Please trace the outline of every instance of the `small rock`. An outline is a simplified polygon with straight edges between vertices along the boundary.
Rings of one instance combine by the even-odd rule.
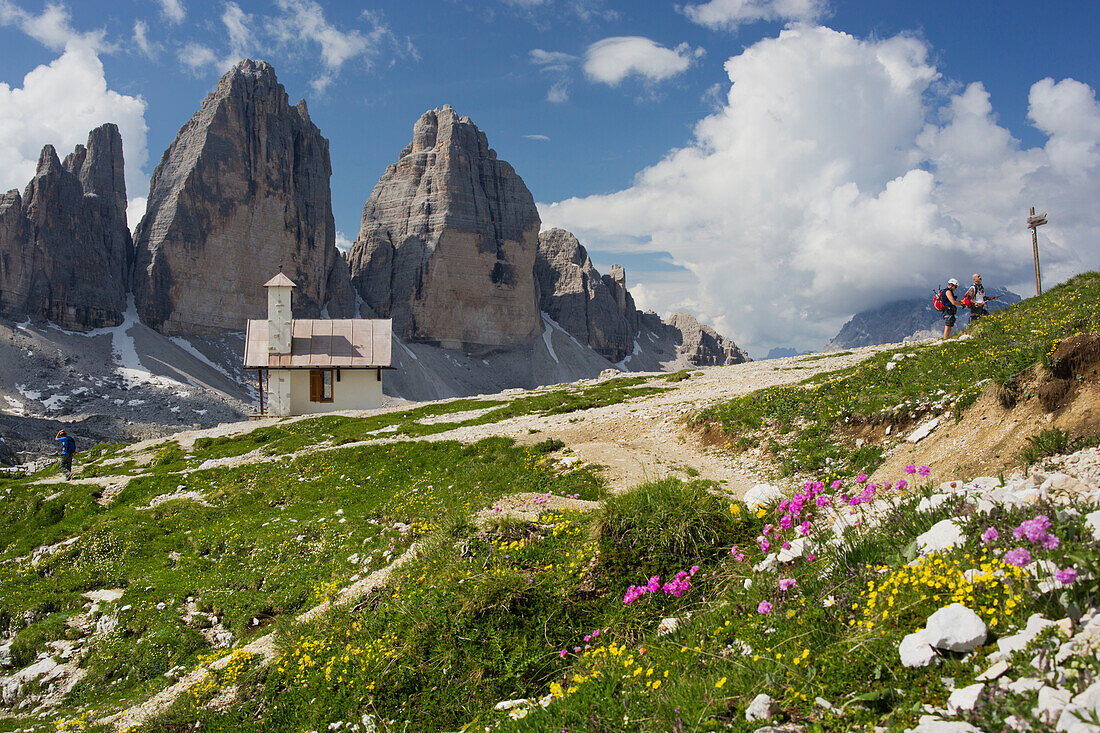
[[[1086,722],[1082,718],[1087,719],[1100,716],[1100,682],[1095,682],[1083,692],[1074,697],[1064,709],[1058,719],[1055,730],[1067,733],[1096,733],[1100,727]]]
[[[936,648],[959,652],[968,652],[982,645],[987,637],[987,626],[976,613],[959,603],[953,603],[933,613],[928,619],[926,630],[936,639],[931,643]]]
[[[807,540],[805,537],[798,537],[789,542],[790,548],[780,548],[777,559],[779,563],[788,563],[803,556],[806,550]]]
[[[921,717],[917,727],[910,729],[906,729],[906,733],[984,733],[979,729],[965,722],[953,721],[945,721],[929,714]]]
[[[1070,691],[1062,689],[1057,689],[1044,685],[1038,692],[1037,706],[1031,712],[1042,722],[1049,725],[1055,724],[1065,707],[1069,704],[1071,697]]]
[[[923,513],[939,507],[949,498],[946,494],[937,493],[927,497],[923,497],[918,504],[917,509],[918,513]]]
[[[1055,622],[1049,620],[1038,614],[1032,614],[1029,618],[1024,629],[1016,634],[1004,637],[998,640],[998,647],[1001,652],[1010,653],[1022,650],[1035,639],[1044,628],[1055,625]]]
[[[927,437],[939,424],[939,418],[933,418],[920,426],[915,430],[906,438],[907,442],[915,444]]]
[[[760,483],[755,485],[747,491],[743,498],[746,505],[751,510],[776,504],[784,499],[783,491],[776,486],[764,483]]]
[[[933,636],[929,634],[926,629],[905,636],[900,644],[899,649],[899,654],[902,664],[907,667],[924,667],[930,665],[937,656],[932,646]]]
[[[970,686],[954,690],[948,698],[947,708],[949,713],[955,714],[961,711],[968,711],[973,710],[981,693],[985,687],[984,683],[979,682]]]
[[[916,539],[918,550],[922,556],[934,552],[962,546],[965,542],[965,537],[962,533],[960,527],[951,519],[944,519],[937,523],[925,533],[920,535]]]
[[[777,704],[771,697],[766,694],[761,693],[754,698],[746,710],[745,716],[747,721],[762,720],[769,720],[778,713],[779,709]]]
[[[1085,516],[1086,525],[1088,526],[1091,531],[1092,535],[1094,541],[1100,542],[1100,509]]]
[[[1030,677],[1026,677],[1004,685],[1005,689],[1017,694],[1036,691],[1040,689],[1044,686],[1043,680]]]
[[[990,681],[995,679],[1006,673],[1010,668],[1010,664],[1004,660],[999,660],[993,664],[984,672],[976,678],[979,681]]]

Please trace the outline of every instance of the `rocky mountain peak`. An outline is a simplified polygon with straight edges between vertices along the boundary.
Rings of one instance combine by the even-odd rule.
[[[262,285],[280,265],[297,284],[293,311],[300,317],[317,317],[324,311],[333,317],[354,316],[355,300],[346,263],[336,246],[329,182],[331,171],[328,142],[309,118],[304,101],[292,108],[271,64],[245,58],[226,73],[192,118],[182,127],[154,172],[146,214],[135,233],[134,296],[143,321],[164,333],[206,333],[242,329],[247,319],[267,312]]]
[[[595,268],[585,248],[573,234],[561,229],[553,228],[540,233],[538,254],[535,264],[535,276],[539,286],[541,309],[573,336],[612,362],[618,362],[631,353],[638,324],[636,307],[625,287],[625,269],[614,265],[608,275],[601,276]]]
[[[449,346],[498,347],[527,341],[541,333],[533,271],[540,221],[532,195],[510,165],[498,159],[484,135],[472,121],[447,105],[424,113],[414,125],[412,139],[381,177],[364,207],[360,232],[349,254],[353,283],[367,305],[378,316],[393,318],[395,333],[403,338]]]
[[[0,311],[48,319],[67,328],[81,330],[120,323],[126,302],[127,276],[132,251],[130,234],[126,221],[126,198],[122,141],[116,125],[106,124],[91,131],[86,145],[78,145],[62,164],[53,145],[45,145],[40,154],[36,174],[28,184],[21,198],[14,190],[0,199]]]
[[[639,313],[627,288],[627,273],[621,265],[613,264],[604,276],[597,272],[585,248],[572,233],[553,227],[540,233],[535,269],[540,295],[540,308],[573,337],[620,367],[635,370],[653,370],[670,367],[727,365],[747,361],[748,357],[736,344],[686,313],[675,313],[664,321],[655,313]]]
[[[53,145],[47,143],[42,149],[37,164],[35,178],[56,174],[62,169],[61,162]],[[83,148],[83,146],[78,146],[78,149]]]

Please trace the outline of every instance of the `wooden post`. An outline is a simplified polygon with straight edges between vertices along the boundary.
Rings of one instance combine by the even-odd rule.
[[[1037,228],[1042,225],[1047,223],[1046,214],[1045,212],[1036,215],[1035,208],[1030,206],[1028,221],[1027,226],[1032,230],[1033,251],[1036,285],[1036,294],[1041,296],[1041,280],[1039,256],[1037,238]]]

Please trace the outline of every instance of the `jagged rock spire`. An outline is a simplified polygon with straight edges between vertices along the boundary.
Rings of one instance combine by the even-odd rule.
[[[297,285],[293,310],[301,317],[315,317],[325,310],[333,317],[354,315],[355,302],[346,262],[336,247],[329,182],[331,171],[328,143],[311,120],[304,102],[291,106],[271,64],[245,59],[225,74],[194,116],[182,127],[153,174],[147,211],[135,234],[134,294],[141,319],[164,333],[200,333],[242,329],[248,317],[260,317],[267,311],[263,283],[280,263]]]
[[[387,168],[364,206],[361,229],[349,255],[354,287],[376,315],[393,318],[395,333],[405,338],[451,346],[502,346],[530,340],[541,332],[536,290],[532,273],[540,221],[532,195],[510,165],[498,159],[486,137],[468,117],[461,117],[449,105],[426,112],[414,125],[412,142],[400,153],[398,161]]]

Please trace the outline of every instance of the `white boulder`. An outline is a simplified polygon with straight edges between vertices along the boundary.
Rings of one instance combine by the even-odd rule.
[[[789,542],[789,548],[780,548],[777,559],[781,563],[788,563],[804,555],[807,548],[807,539],[804,537],[798,537]]]
[[[933,636],[923,629],[904,637],[899,647],[899,654],[902,664],[907,667],[924,667],[929,665],[938,657],[932,646]]]
[[[1054,730],[1067,733],[1096,733],[1100,730],[1100,726],[1085,721],[1091,718],[1100,720],[1100,682],[1096,682],[1081,693],[1074,697],[1061,713]]]
[[[746,710],[745,716],[747,721],[764,720],[768,720],[777,714],[779,710],[777,704],[771,697],[766,694],[761,693],[754,698]]]
[[[918,550],[922,556],[934,552],[962,546],[965,542],[965,538],[959,526],[951,519],[944,519],[934,525],[926,532],[920,535],[916,539]]]
[[[969,686],[954,690],[948,698],[947,709],[950,714],[955,714],[961,711],[969,711],[974,709],[978,698],[986,686],[980,682]]]
[[[1092,534],[1094,541],[1100,542],[1100,509],[1085,516],[1085,521]]]
[[[1048,686],[1043,686],[1038,692],[1037,705],[1032,712],[1041,722],[1047,725],[1052,725],[1056,723],[1071,699],[1070,691],[1063,689],[1058,689]]]
[[[985,622],[972,610],[958,603],[953,603],[933,613],[928,619],[926,630],[935,640],[931,642],[934,647],[956,652],[968,652],[982,645],[986,640],[988,633]]]
[[[768,506],[779,503],[784,497],[782,490],[776,486],[764,483],[760,483],[755,485],[747,491],[742,499],[750,510]]]

